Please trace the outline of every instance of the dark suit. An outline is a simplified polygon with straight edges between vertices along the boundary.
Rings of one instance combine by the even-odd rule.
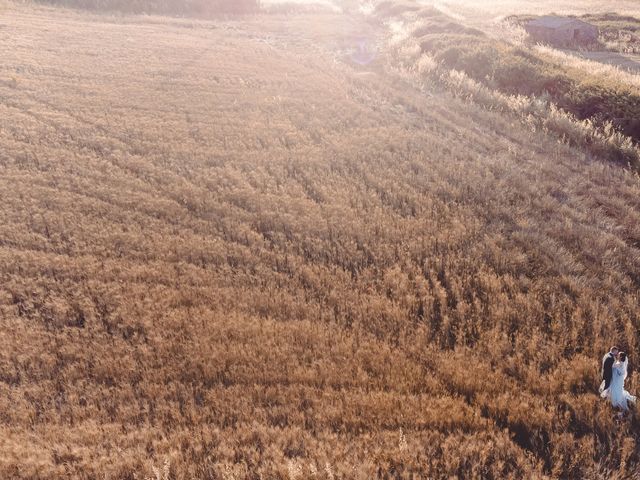
[[[602,378],[604,382],[604,390],[609,388],[612,378],[613,372],[612,368],[615,361],[615,356],[610,352],[604,356],[602,364]]]

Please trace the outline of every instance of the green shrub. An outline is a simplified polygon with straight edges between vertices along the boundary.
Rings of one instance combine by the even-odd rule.
[[[499,54],[495,49],[472,45],[473,46],[461,46],[449,47],[435,55],[435,59],[453,68],[467,72],[471,77],[480,80],[487,79],[493,72],[493,63]]]
[[[418,38],[427,35],[441,33],[448,33],[465,34],[475,36],[484,36],[484,33],[476,29],[466,27],[457,23],[440,19],[439,19],[426,22],[413,32],[413,36]]]

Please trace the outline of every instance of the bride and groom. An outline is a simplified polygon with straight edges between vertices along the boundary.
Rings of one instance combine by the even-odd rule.
[[[636,404],[636,397],[631,395],[628,391],[624,390],[624,383],[627,376],[628,358],[626,352],[622,352],[615,346],[603,357],[602,368],[602,382],[600,386],[600,396],[609,400],[614,408],[620,409],[624,412],[628,411],[630,403]]]

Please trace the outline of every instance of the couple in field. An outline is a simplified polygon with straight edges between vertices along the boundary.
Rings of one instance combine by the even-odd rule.
[[[621,351],[618,347],[614,346],[610,350],[604,357],[602,363],[602,382],[599,389],[601,397],[609,400],[614,408],[620,409],[623,413],[629,411],[629,403],[635,404],[637,398],[624,389],[624,384],[627,377],[628,359],[627,354]]]

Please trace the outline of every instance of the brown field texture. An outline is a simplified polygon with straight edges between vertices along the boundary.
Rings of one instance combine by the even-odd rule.
[[[640,456],[637,417],[615,422],[611,409],[597,396],[600,357],[614,341],[629,352],[632,366],[640,362],[640,183],[637,175],[522,126],[518,121],[417,84],[392,68],[382,52],[367,68],[351,63],[345,49],[366,39],[373,45],[381,32],[361,18],[335,14],[261,15],[215,22],[154,17],[119,17],[4,3],[0,17],[0,479],[409,479],[638,478]],[[638,377],[632,373],[626,389],[637,393]]]

